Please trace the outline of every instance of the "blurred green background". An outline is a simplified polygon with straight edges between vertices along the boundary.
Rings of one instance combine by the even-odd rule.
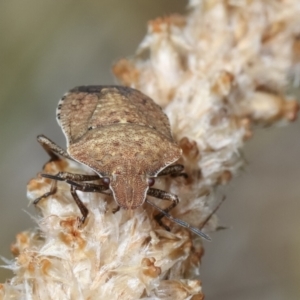
[[[110,70],[112,63],[118,59],[132,55],[145,34],[148,20],[174,12],[184,13],[186,2],[181,0],[108,0],[104,1],[84,0],[43,1],[37,0],[10,0],[0,2],[0,74],[1,78],[0,95],[0,170],[1,174],[0,187],[1,194],[0,219],[0,255],[11,259],[9,248],[18,232],[36,226],[27,212],[35,214],[34,207],[28,207],[26,196],[26,182],[40,171],[48,157],[36,141],[36,135],[43,133],[61,146],[65,145],[64,137],[55,120],[55,111],[58,100],[68,89],[85,84],[116,84]],[[201,271],[206,299],[218,300],[283,299],[295,300],[300,298],[300,217],[300,166],[299,162],[300,144],[299,134],[300,124],[296,122],[288,127],[268,128],[258,131],[247,145],[245,152],[248,163],[238,178],[232,181],[220,194],[226,194],[227,199],[218,213],[224,225],[230,225],[232,229],[212,234],[213,242],[207,243]],[[0,269],[0,282],[12,276],[9,270]]]

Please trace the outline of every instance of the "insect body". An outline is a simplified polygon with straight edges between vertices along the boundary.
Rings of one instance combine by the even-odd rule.
[[[173,201],[165,211],[158,208],[161,212],[155,217],[162,226],[161,218],[166,216],[183,226],[191,228],[188,224],[167,214],[178,202],[177,196],[151,187],[154,183],[154,177],[167,174],[180,175],[183,169],[182,165],[171,165],[181,157],[181,150],[173,140],[168,119],[159,106],[151,99],[137,90],[131,88],[118,86],[80,86],[69,91],[59,102],[57,110],[57,119],[67,139],[67,152],[42,135],[38,140],[53,159],[58,159],[58,155],[74,160],[91,168],[98,175],[71,174],[66,172],[53,175],[43,173],[43,177],[67,181],[71,186],[71,193],[82,213],[82,222],[84,222],[88,214],[88,210],[76,194],[76,190],[91,192],[101,192],[109,188],[118,206],[127,209],[134,209],[140,206],[145,202],[147,194],[161,199]],[[45,197],[56,192],[55,184],[50,192],[35,200],[35,204]],[[85,182],[102,179],[103,184],[99,185]],[[205,235],[199,230],[192,228],[193,231],[200,235]]]

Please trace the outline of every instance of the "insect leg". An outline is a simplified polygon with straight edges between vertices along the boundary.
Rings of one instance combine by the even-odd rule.
[[[69,159],[73,160],[66,151],[57,145],[52,141],[43,135],[39,135],[37,138],[38,142],[41,144],[44,149],[49,155],[51,157],[51,161],[55,160],[59,160],[59,156],[62,156],[68,159]]]
[[[86,192],[101,192],[108,189],[108,187],[103,185],[99,185],[88,183],[79,184],[70,180],[65,181],[71,185],[71,193],[73,197],[73,198],[76,203],[82,214],[80,221],[81,224],[84,224],[85,221],[89,212],[87,208],[79,198],[76,192],[76,190],[78,190]]]
[[[169,206],[160,213],[155,216],[155,218],[159,225],[163,227],[167,230],[169,231],[171,229],[163,223],[161,219],[178,204],[179,200],[177,196],[178,195],[176,195],[166,192],[165,191],[153,188],[149,188],[148,192],[146,193],[150,196],[156,197],[156,198],[164,200],[172,201],[171,205]]]
[[[49,192],[46,193],[41,196],[33,201],[34,205],[35,205],[41,200],[50,196],[51,195],[55,194],[57,190],[57,180],[60,181],[66,181],[69,179],[71,179],[79,181],[84,181],[95,180],[99,179],[99,175],[92,175],[74,174],[66,172],[59,172],[58,174],[54,175],[46,174],[42,174],[41,176],[46,178],[53,179],[51,187]]]
[[[66,172],[60,172],[54,175],[48,174],[41,174],[42,177],[62,181],[70,180],[79,181],[89,181],[98,180],[101,178],[97,175],[94,175],[78,174]]]
[[[34,206],[35,205],[38,204],[39,201],[50,196],[51,195],[55,194],[57,190],[57,182],[58,181],[54,180],[51,185],[50,191],[44,194],[33,201]]]
[[[185,221],[175,218],[169,214],[164,212],[164,210],[157,206],[153,203],[147,199],[146,198],[146,202],[149,204],[154,207],[162,213],[164,214],[164,216],[168,218],[172,221],[183,227],[188,229],[199,236],[204,238],[209,241],[212,239],[207,235],[197,228],[193,227]]]
[[[76,190],[79,190],[85,192],[97,192],[101,193],[104,191],[109,189],[109,187],[105,185],[94,184],[90,183],[84,183],[80,184],[76,182],[70,180],[66,180],[67,183],[71,185],[76,187]]]
[[[182,173],[184,166],[179,164],[175,164],[177,165],[172,165],[167,167],[163,170],[156,176],[159,176],[170,175],[174,177],[181,176],[187,178],[188,175],[186,173]]]
[[[76,192],[77,188],[76,186],[72,185],[71,186],[71,193],[73,197],[73,198],[81,212],[82,216],[79,223],[84,224],[85,221],[89,212],[87,208],[79,198]]]

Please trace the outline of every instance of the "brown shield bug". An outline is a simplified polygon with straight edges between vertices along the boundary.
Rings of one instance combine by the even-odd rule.
[[[42,199],[56,192],[56,180],[65,181],[71,185],[71,193],[82,214],[81,222],[84,223],[89,211],[79,198],[76,191],[95,192],[103,192],[109,189],[119,207],[126,209],[134,209],[142,205],[145,201],[161,212],[155,217],[159,224],[165,227],[161,220],[164,216],[204,238],[209,239],[202,231],[181,220],[174,218],[168,212],[177,205],[179,199],[176,195],[151,187],[155,181],[155,177],[170,174],[174,176],[182,176],[183,166],[175,163],[181,156],[181,150],[174,141],[171,134],[169,120],[160,107],[151,99],[135,89],[119,86],[79,86],[69,91],[59,102],[57,110],[57,120],[67,139],[67,152],[44,136],[38,136],[38,140],[54,161],[62,156],[90,167],[97,175],[89,175],[61,172],[55,175],[43,174],[41,176],[55,180],[51,190],[34,201],[35,205]],[[171,205],[164,210],[158,207],[147,199],[147,195],[166,200],[172,201]],[[92,184],[85,181],[102,180],[102,184]]]

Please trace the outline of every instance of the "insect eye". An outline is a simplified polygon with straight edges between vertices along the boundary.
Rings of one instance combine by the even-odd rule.
[[[109,185],[110,183],[110,178],[108,177],[104,177],[102,180],[104,184],[105,185]]]
[[[149,186],[153,186],[155,182],[155,179],[153,178],[149,178],[148,177],[147,182]]]

